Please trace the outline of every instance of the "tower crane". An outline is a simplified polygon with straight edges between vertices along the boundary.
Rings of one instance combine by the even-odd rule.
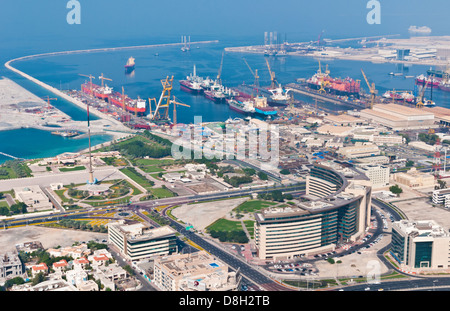
[[[122,85],[122,96],[121,94],[122,102],[122,106],[124,113],[126,110],[126,106],[125,99],[124,88]]]
[[[270,65],[267,58],[265,58],[266,63],[268,68],[271,79],[271,87],[272,89],[276,88],[278,83],[277,82],[275,77],[275,73],[271,71]]]
[[[177,105],[188,107],[191,107],[188,105],[183,103],[177,102],[175,96],[173,96],[173,100],[170,100],[170,102],[173,106],[173,125],[176,126],[177,124],[177,114],[176,109]]]
[[[370,91],[371,96],[370,109],[373,109],[373,106],[375,102],[377,91],[375,87],[375,83],[370,84],[363,70],[361,68],[361,71],[368,87]]]
[[[103,76],[103,72],[100,77],[99,75],[99,79],[101,79],[102,83],[101,85],[103,89],[104,86],[104,80],[112,81],[112,79],[106,78]]]
[[[45,99],[47,102],[47,108],[50,109],[51,105],[50,106],[50,101],[55,100],[56,102],[57,98],[51,98],[48,96],[45,97],[41,99]]]
[[[95,77],[91,75],[78,74],[81,76],[88,77],[90,80],[89,84],[90,86],[90,90],[92,94],[92,79],[95,79]]]
[[[420,91],[418,98],[418,102],[416,104],[416,108],[423,108],[424,106],[424,95],[430,81],[433,79],[434,75],[433,75],[429,77],[431,78],[429,79],[427,79],[426,83],[422,88]]]
[[[259,81],[258,70],[256,69],[254,73],[253,71],[249,65],[245,58],[243,58],[244,61],[248,67],[255,79],[254,85],[256,86],[254,87],[259,87]]]

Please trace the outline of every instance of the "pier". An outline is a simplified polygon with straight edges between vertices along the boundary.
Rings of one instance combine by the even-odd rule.
[[[12,158],[13,159],[20,159],[20,158],[7,154],[3,152],[0,152],[0,156],[1,155]]]
[[[297,83],[290,83],[285,86],[292,89],[292,91],[308,97],[316,99],[325,102],[332,103],[332,104],[345,106],[356,109],[363,109],[367,108],[366,104],[364,103],[352,101],[347,101],[330,95],[319,93],[307,88],[301,84]]]

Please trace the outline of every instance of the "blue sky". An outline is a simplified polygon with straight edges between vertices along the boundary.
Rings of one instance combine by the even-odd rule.
[[[381,25],[367,25],[366,16],[368,12],[366,0],[308,0],[228,0],[224,1],[212,0],[168,0],[164,1],[144,0],[78,0],[81,4],[81,25],[67,25],[66,16],[69,11],[66,7],[67,0],[2,0],[0,14],[0,38],[5,42],[25,47],[27,41],[31,47],[47,42],[48,49],[82,42],[89,47],[101,38],[108,40],[117,40],[136,39],[137,43],[144,38],[171,36],[178,39],[182,34],[194,36],[232,36],[263,35],[264,31],[275,31],[293,41],[306,35],[315,40],[321,31],[325,29],[325,37],[333,38],[372,35],[382,35],[404,33],[410,25],[427,26],[433,28],[433,34],[445,35],[450,28],[448,16],[450,12],[450,0],[380,0],[382,21]]]

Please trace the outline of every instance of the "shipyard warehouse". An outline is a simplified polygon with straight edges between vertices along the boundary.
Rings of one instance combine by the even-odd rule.
[[[373,109],[365,109],[360,112],[361,118],[366,119],[374,123],[377,123],[387,127],[393,130],[414,130],[434,128],[438,127],[435,123],[435,117],[433,113],[396,104],[378,104],[373,106]]]

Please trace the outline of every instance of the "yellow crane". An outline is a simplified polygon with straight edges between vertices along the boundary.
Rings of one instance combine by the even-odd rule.
[[[377,91],[375,87],[375,83],[370,84],[363,70],[361,68],[361,71],[368,87],[370,91],[371,96],[370,109],[373,109],[373,105],[374,105],[377,93]]]
[[[275,73],[271,71],[270,65],[267,58],[265,58],[265,59],[268,69],[271,79],[271,88],[273,89],[277,87],[277,82],[275,77]]]
[[[244,61],[248,67],[255,79],[255,81],[254,85],[257,87],[259,87],[259,81],[258,70],[256,69],[254,73],[252,69],[246,60],[247,59],[243,58]]]
[[[153,119],[152,104],[153,100],[155,103],[155,108],[157,104],[156,99],[157,98],[148,98],[149,104],[149,113],[148,117],[151,119]]]
[[[427,88],[429,83],[434,77],[434,75],[431,75],[429,79],[427,79],[427,81],[425,85],[422,88],[418,97],[418,102],[416,104],[416,108],[423,108],[424,106],[424,96],[426,89]]]
[[[171,93],[173,86],[173,75],[170,79],[168,75],[165,80],[163,78],[161,81],[162,87],[163,85],[163,90],[160,97],[158,103],[157,101],[155,111],[152,117],[152,120],[168,120],[169,116],[168,114],[169,110]],[[160,111],[161,109],[162,113]]]

